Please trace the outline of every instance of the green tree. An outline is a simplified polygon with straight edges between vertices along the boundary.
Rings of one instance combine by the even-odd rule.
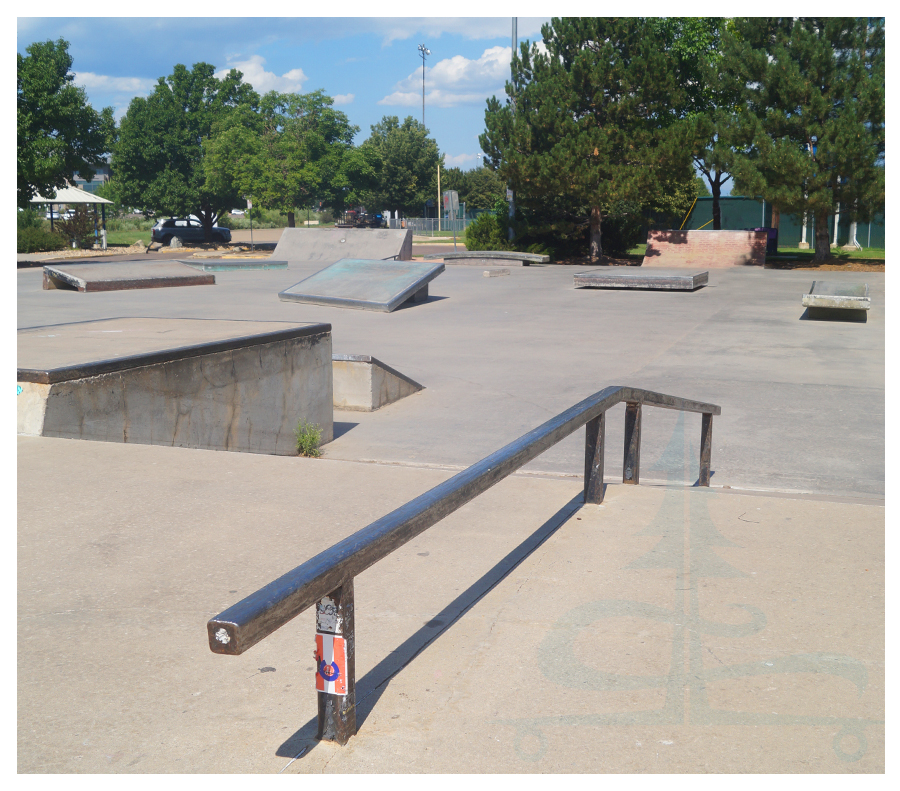
[[[168,78],[160,78],[151,96],[134,98],[122,122],[112,164],[112,173],[117,182],[119,199],[123,204],[158,213],[184,216],[193,213],[201,219],[207,241],[211,241],[213,223],[220,214],[239,203],[240,194],[231,178],[208,182],[204,162],[205,152],[203,143],[216,131],[223,128],[226,117],[242,108],[245,112],[254,110],[259,98],[250,85],[243,83],[241,73],[233,69],[221,80],[214,76],[214,66],[197,62],[190,71],[179,63]]]
[[[731,148],[719,133],[723,118],[728,118],[734,113],[741,97],[733,82],[718,79],[722,56],[722,36],[730,22],[720,18],[667,17],[647,19],[647,25],[673,60],[679,91],[678,97],[681,103],[678,112],[687,122],[691,131],[694,166],[708,184],[700,193],[712,195],[713,230],[721,230],[721,211],[720,200],[722,188],[731,178],[729,171],[732,154]]]
[[[102,155],[110,151],[115,132],[112,108],[104,108],[99,114],[89,105],[84,90],[73,83],[74,76],[69,73],[73,62],[64,39],[31,44],[26,50],[27,56],[17,53],[17,205],[23,209],[36,194],[50,197],[77,173],[88,180],[93,177],[96,168],[103,164]]]
[[[490,166],[496,167],[502,180],[512,183],[519,209],[536,217],[556,212],[556,231],[568,236],[588,228],[591,260],[602,256],[601,227],[603,219],[625,204],[649,208],[668,181],[692,182],[688,130],[679,117],[680,91],[672,59],[641,19],[573,18],[555,19],[541,30],[547,54],[524,42],[513,61],[515,81],[506,85],[508,101],[504,107],[493,96],[488,102],[485,133],[479,138]]]
[[[216,125],[215,134],[205,141],[207,188],[213,190],[226,188],[229,181],[241,192],[252,195],[262,207],[275,209],[287,215],[289,227],[295,227],[295,210],[309,209],[321,202],[332,202],[336,182],[343,187],[347,178],[342,158],[352,147],[352,138],[359,128],[351,125],[345,114],[333,109],[333,100],[320,90],[307,94],[285,94],[272,91],[262,98],[258,114],[246,108],[232,114]]]
[[[396,116],[385,116],[380,123],[371,126],[371,135],[361,146],[373,148],[377,156],[372,158],[380,162],[380,170],[375,188],[369,191],[365,202],[375,208],[401,212],[406,215],[418,213],[428,198],[436,194],[437,167],[440,159],[437,143],[428,136],[428,130],[410,115],[401,124]]]
[[[849,18],[735,19],[734,31],[725,34],[722,73],[740,88],[744,102],[721,131],[735,150],[732,168],[735,178],[750,194],[760,195],[782,211],[813,215],[815,226],[815,261],[829,259],[828,217],[840,206],[842,216],[865,223],[885,204],[885,60],[883,19]]]

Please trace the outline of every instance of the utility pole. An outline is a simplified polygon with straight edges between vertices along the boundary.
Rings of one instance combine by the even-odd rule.
[[[517,90],[516,74],[513,62],[518,46],[517,37],[517,17],[512,17],[512,41],[511,64],[511,76],[514,90],[512,102],[513,108],[513,115],[515,114],[516,88]],[[515,211],[514,194],[510,184],[508,184],[509,204],[509,217],[508,238],[511,242],[514,237],[514,233],[512,225]]]
[[[425,122],[425,58],[432,53],[424,44],[420,44],[418,47],[423,63],[423,77],[422,100],[422,123],[424,128]]]

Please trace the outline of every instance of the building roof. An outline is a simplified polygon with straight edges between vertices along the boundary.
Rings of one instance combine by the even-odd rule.
[[[83,190],[68,186],[57,190],[55,198],[47,198],[40,195],[37,195],[31,199],[31,203],[74,204],[112,204],[113,202]]]

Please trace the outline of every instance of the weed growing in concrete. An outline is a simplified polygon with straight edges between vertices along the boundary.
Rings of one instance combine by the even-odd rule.
[[[297,443],[297,448],[299,455],[313,458],[321,456],[321,451],[319,446],[321,441],[321,430],[318,424],[309,424],[301,420],[295,430],[295,435]]]

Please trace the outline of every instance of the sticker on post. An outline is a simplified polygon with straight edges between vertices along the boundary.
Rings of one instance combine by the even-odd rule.
[[[344,696],[348,695],[347,686],[347,664],[346,643],[343,637],[325,633],[316,632],[316,689],[320,692]]]

